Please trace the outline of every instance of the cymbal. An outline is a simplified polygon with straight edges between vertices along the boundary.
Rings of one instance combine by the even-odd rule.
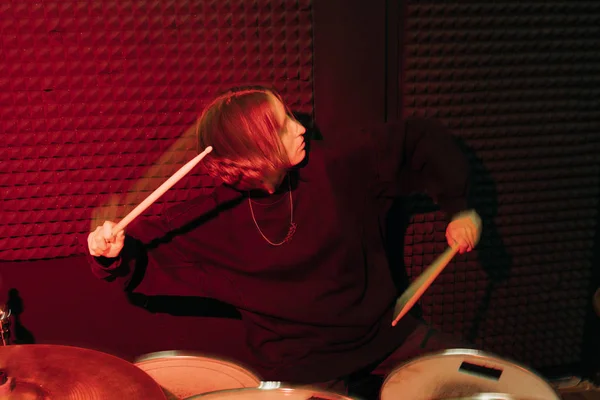
[[[0,346],[0,385],[0,399],[17,399],[21,400],[38,399],[92,400],[99,399],[127,399],[166,400],[164,393],[158,384],[146,373],[134,365],[120,358],[94,350],[76,347],[57,345],[33,344],[29,345],[18,345]]]

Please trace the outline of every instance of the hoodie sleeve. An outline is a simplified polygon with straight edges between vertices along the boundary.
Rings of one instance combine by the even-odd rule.
[[[116,258],[96,257],[90,255],[87,246],[87,235],[81,240],[92,272],[95,276],[109,282],[118,282],[125,290],[130,291],[137,289],[150,292],[159,289],[164,286],[166,290],[173,268],[189,265],[188,249],[175,239],[185,230],[202,229],[202,222],[205,217],[217,211],[218,207],[237,201],[240,196],[238,192],[219,185],[208,189],[205,194],[177,205],[169,209],[160,217],[140,217],[132,222],[126,229],[125,243],[120,255]],[[202,264],[196,266],[202,269]]]
[[[469,169],[466,155],[448,130],[439,121],[426,119],[409,119],[402,123],[387,125],[374,136],[376,152],[376,161],[380,196],[403,196],[416,192],[427,193],[448,215],[453,215],[468,208],[467,199],[469,180]]]

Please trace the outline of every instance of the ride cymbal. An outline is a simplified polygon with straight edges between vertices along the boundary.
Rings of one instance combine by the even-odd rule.
[[[31,344],[33,345],[18,345],[0,346],[0,399],[17,399],[21,400],[38,399],[90,400],[103,399],[126,399],[165,400],[166,398],[160,387],[151,377],[131,363],[114,356],[94,350],[76,347],[57,345]]]

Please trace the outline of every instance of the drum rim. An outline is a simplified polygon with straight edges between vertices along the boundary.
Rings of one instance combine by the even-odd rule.
[[[489,356],[509,363],[532,374],[546,384],[555,395],[557,399],[563,399],[558,392],[537,370],[528,367],[507,357],[502,357],[492,352],[474,349],[464,348],[453,348],[424,354],[420,356],[411,359],[400,364],[389,372],[383,382],[379,391],[379,396],[380,398],[387,382],[396,371],[418,361],[445,355],[460,355],[483,356]]]
[[[187,400],[202,399],[203,397],[221,393],[228,394],[226,393],[240,392],[254,390],[279,392],[302,391],[306,391],[319,393],[324,393],[335,396],[339,397],[339,400],[356,400],[352,398],[335,392],[330,392],[322,390],[316,388],[312,389],[309,387],[302,387],[284,386],[271,388],[269,387],[259,387],[253,388],[240,388],[220,390],[213,391],[194,395],[182,400]]]
[[[256,373],[253,369],[249,368],[244,364],[228,358],[200,352],[196,351],[172,350],[166,350],[164,351],[160,351],[143,354],[134,359],[133,364],[137,366],[146,362],[172,358],[181,359],[186,359],[201,358],[223,363],[243,369],[255,378],[259,383],[263,381],[262,377]]]
[[[529,399],[517,398],[510,394],[502,393],[486,392],[484,393],[479,393],[469,397],[449,399],[447,400],[504,400],[527,400]]]

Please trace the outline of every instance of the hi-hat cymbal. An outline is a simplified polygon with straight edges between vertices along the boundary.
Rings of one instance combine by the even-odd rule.
[[[34,344],[30,345],[20,345],[0,346],[0,399],[17,399],[21,400],[38,399],[62,399],[67,400],[126,399],[165,400],[166,397],[160,387],[151,377],[131,363],[117,357],[93,350],[69,346]]]

